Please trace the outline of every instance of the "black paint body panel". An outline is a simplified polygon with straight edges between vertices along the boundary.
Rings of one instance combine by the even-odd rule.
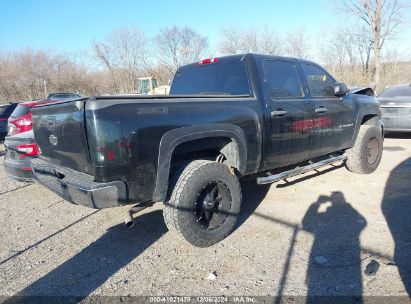
[[[127,185],[128,203],[136,203],[164,200],[166,196],[170,169],[171,156],[178,145],[188,141],[207,138],[228,138],[235,143],[238,155],[238,171],[240,175],[247,175],[296,163],[309,159],[313,156],[312,152],[320,144],[324,145],[318,153],[339,151],[352,146],[363,117],[369,113],[381,117],[378,104],[373,97],[349,94],[342,98],[334,98],[330,101],[313,100],[308,93],[301,100],[289,101],[271,99],[267,85],[261,70],[262,61],[268,59],[277,59],[277,57],[248,54],[220,58],[220,62],[227,60],[241,60],[245,62],[250,84],[251,96],[198,96],[139,96],[125,95],[96,97],[37,107],[32,110],[35,138],[42,152],[41,159],[55,166],[66,167],[93,176],[96,183],[105,183],[115,181],[122,181]],[[100,120],[108,121],[121,130],[121,136],[116,143],[121,148],[120,161],[115,164],[96,165],[92,159],[96,149],[90,138],[98,131],[94,128]],[[298,126],[310,119],[318,119],[322,122],[324,114],[315,113],[314,107],[333,102],[331,119],[333,124],[326,126],[328,130],[323,130],[321,125],[300,131]],[[288,115],[280,119],[274,119],[270,113],[280,107],[287,107]],[[281,58],[281,60],[289,60],[299,64],[300,60],[289,58]],[[55,138],[58,142],[55,146],[51,143]]]

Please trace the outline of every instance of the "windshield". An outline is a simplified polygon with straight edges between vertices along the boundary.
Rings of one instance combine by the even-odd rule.
[[[152,85],[153,89],[157,88],[157,80],[156,79],[152,79]]]
[[[148,94],[150,91],[150,79],[139,79],[137,82],[137,88],[136,90],[138,94]]]
[[[232,61],[230,62],[221,62],[205,65],[189,65],[178,70],[174,78],[169,95],[195,95],[199,94],[210,95],[251,95],[249,82],[245,64],[241,61]]]
[[[405,97],[411,97],[411,85],[407,86],[403,86],[391,87],[383,91],[379,96],[380,97],[386,98]]]

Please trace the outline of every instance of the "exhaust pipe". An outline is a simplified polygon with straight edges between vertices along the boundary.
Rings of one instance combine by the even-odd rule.
[[[134,222],[132,214],[131,209],[126,213],[124,222],[126,226],[127,227],[132,228],[134,226]]]
[[[137,213],[145,209],[154,205],[153,201],[148,203],[144,203],[136,205],[130,208],[127,212],[125,216],[124,222],[126,226],[130,228],[134,226],[133,214]]]

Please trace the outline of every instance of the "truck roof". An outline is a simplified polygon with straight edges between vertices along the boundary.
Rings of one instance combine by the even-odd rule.
[[[212,58],[209,59],[216,59],[220,62],[226,62],[243,60],[247,57],[250,57],[258,59],[267,59],[288,60],[304,62],[317,65],[317,63],[308,60],[291,57],[281,56],[267,55],[263,54],[251,53],[243,53],[245,54],[240,54],[224,56]],[[178,69],[182,69],[193,66],[197,66],[202,60],[199,62],[195,62],[185,65],[182,66]]]
[[[201,65],[207,65],[211,64],[224,62],[243,61],[249,58],[253,58],[258,61],[266,59],[270,59],[285,60],[298,62],[304,62],[316,65],[318,64],[307,60],[289,57],[268,55],[251,53],[247,53],[245,54],[240,54],[225,56],[211,58],[205,59],[185,65],[181,66],[177,71],[182,70],[189,68],[199,67]],[[91,98],[91,100],[112,99],[126,99],[130,98],[135,99],[167,99],[174,98],[172,99],[187,98],[202,98],[219,97],[223,97],[220,95],[171,95],[153,95],[149,96],[145,95],[138,95],[130,93],[128,94],[115,94],[95,96]],[[232,97],[238,97],[238,95],[231,96],[226,96],[227,98]]]

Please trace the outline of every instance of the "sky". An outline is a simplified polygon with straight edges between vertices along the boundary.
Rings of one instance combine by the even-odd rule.
[[[208,37],[212,51],[217,49],[221,28],[225,26],[258,27],[266,26],[275,30],[280,34],[284,34],[298,27],[303,27],[312,39],[317,41],[329,28],[344,24],[347,20],[341,16],[336,16],[329,4],[329,0],[313,0],[305,1],[289,0],[285,1],[271,0],[254,0],[250,1],[236,0],[158,0],[152,1],[128,0],[0,0],[0,49],[10,51],[21,48],[43,48],[69,52],[91,51],[92,40],[101,41],[113,30],[121,28],[136,27],[149,36],[156,36],[161,28],[173,26],[189,26],[201,34]],[[399,39],[411,47],[411,32],[410,27],[405,27],[409,29],[400,34]]]

